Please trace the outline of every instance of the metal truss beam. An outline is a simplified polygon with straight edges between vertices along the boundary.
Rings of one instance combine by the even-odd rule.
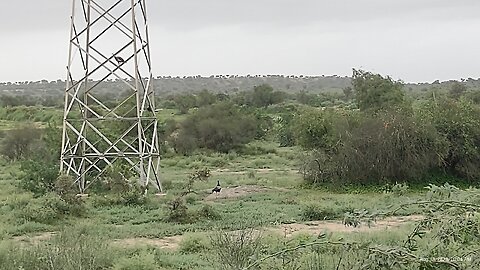
[[[152,76],[147,18],[146,0],[72,0],[71,25],[63,123],[63,131],[61,155],[61,171],[74,177],[81,194],[97,179],[107,172],[108,167],[120,163],[128,166],[137,177],[140,184],[145,187],[153,185],[159,192],[163,191],[159,176],[160,162],[158,132]],[[114,104],[105,100],[105,91],[101,86],[105,80],[114,80],[121,94]]]

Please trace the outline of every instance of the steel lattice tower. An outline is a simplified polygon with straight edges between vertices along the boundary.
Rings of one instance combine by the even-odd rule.
[[[145,0],[72,0],[71,31],[69,43],[69,51],[63,125],[63,134],[61,154],[61,171],[74,177],[82,194],[92,182],[106,172],[110,166],[118,164],[137,177],[145,188],[151,183],[162,193],[162,188],[159,177],[160,158],[153,84],[151,67],[146,7]],[[118,97],[113,103],[112,96]],[[115,86],[112,92],[111,85]],[[105,87],[107,81],[109,88]]]

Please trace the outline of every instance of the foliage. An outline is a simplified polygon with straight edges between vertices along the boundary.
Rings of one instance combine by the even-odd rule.
[[[196,193],[193,189],[194,183],[198,181],[207,181],[211,174],[209,168],[204,168],[195,171],[189,175],[187,182],[183,188],[183,191],[176,197],[168,203],[169,212],[167,220],[172,222],[187,223],[192,221],[194,217],[188,213],[188,208],[185,202],[185,196],[192,193]],[[200,210],[199,214],[209,218],[214,218],[217,216],[212,209],[203,209],[205,210]]]
[[[287,147],[295,145],[295,140],[293,124],[297,114],[299,113],[297,107],[291,106],[286,106],[281,108],[281,112],[274,119],[274,128],[277,139],[281,147]]]
[[[18,217],[25,222],[29,222],[30,221],[47,224],[51,224],[56,222],[61,219],[69,213],[69,205],[64,201],[58,195],[53,193],[49,193],[44,195],[41,197],[31,200],[23,209],[18,215]]]
[[[181,114],[187,114],[190,109],[195,107],[196,105],[196,97],[190,94],[186,94],[184,95],[176,95],[174,98],[175,103]]]
[[[191,221],[191,217],[188,213],[188,207],[186,206],[184,197],[176,197],[174,200],[170,201],[168,205],[169,209],[169,213],[167,219],[168,221],[173,222],[183,223],[187,223]]]
[[[0,154],[8,159],[13,161],[23,159],[28,157],[32,155],[38,147],[40,136],[40,130],[32,126],[32,124],[28,124],[16,129],[11,130],[6,132],[6,136],[1,142],[0,150]]]
[[[293,131],[296,142],[305,149],[322,149],[326,151],[333,151],[338,145],[340,137],[339,130],[342,126],[346,124],[343,118],[333,110],[307,109],[295,117],[293,128]]]
[[[421,114],[426,120],[431,122],[440,135],[448,142],[448,151],[443,162],[443,167],[450,172],[467,178],[473,180],[480,179],[480,150],[480,109],[469,102],[465,100],[456,101],[448,99],[442,99],[427,103],[422,107]]]
[[[85,215],[87,209],[85,204],[81,197],[77,195],[78,189],[74,184],[73,180],[70,176],[61,175],[54,181],[53,185],[49,190],[45,190],[45,193],[37,193],[38,198],[34,198],[24,205],[21,213],[19,213],[19,218],[26,222],[35,222],[47,224],[52,224],[68,216],[77,216],[77,217]]]
[[[206,250],[210,248],[210,245],[209,240],[206,236],[198,235],[188,235],[181,241],[180,246],[180,252],[185,254],[188,253],[198,253]]]
[[[212,234],[210,237],[213,252],[216,261],[220,268],[224,270],[230,270],[245,269],[255,258],[259,253],[261,246],[261,241],[262,237],[260,233],[252,229],[243,229],[236,232],[230,232],[220,231]]]
[[[395,81],[389,77],[382,77],[381,75],[361,70],[357,70],[353,69],[352,85],[355,92],[356,101],[359,109],[363,111],[371,111],[375,112],[381,110],[397,107],[402,107],[404,103],[403,83],[399,81]]]
[[[137,254],[136,254],[129,258],[122,258],[116,262],[115,263],[112,268],[112,270],[157,270],[158,268],[156,264],[155,258],[154,254],[149,253],[145,251],[142,251]]]
[[[11,246],[4,249],[0,249],[0,268],[6,270],[16,270],[20,269],[27,270],[50,269],[75,270],[80,269],[89,270],[108,269],[112,266],[114,254],[106,242],[102,238],[97,236],[93,237],[87,235],[85,231],[75,229],[73,230],[69,229],[62,232],[52,240],[46,243],[41,243],[37,245],[18,247]]]
[[[370,213],[363,210],[357,210],[348,214],[348,219],[343,222],[348,226],[360,226],[363,222],[370,223],[387,216],[394,215],[403,209],[420,206],[424,215],[403,241],[386,244],[378,244],[371,240],[357,241],[347,241],[342,238],[336,238],[330,234],[320,233],[316,238],[309,237],[295,245],[286,245],[285,239],[281,249],[264,256],[239,269],[251,269],[276,266],[286,269],[287,263],[293,262],[289,258],[293,256],[296,262],[302,261],[306,256],[308,269],[352,269],[356,270],[365,269],[475,269],[480,261],[476,258],[480,250],[480,217],[478,213],[480,205],[472,202],[478,199],[478,190],[462,191],[457,190],[457,195],[447,200],[422,200],[404,203],[385,212]],[[302,268],[302,264],[297,263],[294,269]],[[330,257],[336,257],[333,262],[325,260]],[[445,189],[450,190],[453,186],[445,185]],[[476,199],[471,198],[473,193],[477,193]],[[463,195],[462,200],[454,200],[459,199],[459,195]]]
[[[257,132],[257,122],[254,116],[243,114],[237,106],[224,102],[201,108],[186,119],[181,125],[178,136],[173,142],[174,147],[177,152],[181,149],[187,154],[197,147],[210,149],[221,152],[225,152],[249,142],[254,138]]]
[[[273,87],[267,84],[261,84],[263,85],[255,86],[251,95],[251,99],[250,104],[256,107],[268,107],[268,106],[276,103],[280,103],[283,99],[283,97],[278,93],[280,92],[274,92]]]
[[[359,181],[363,183],[378,181],[377,183],[387,180],[394,181],[412,181],[421,178],[431,170],[439,166],[445,153],[445,143],[430,125],[421,120],[399,114],[386,113],[378,117],[368,117],[362,118],[358,126],[350,129],[344,138],[343,143],[334,159],[340,171],[336,172],[338,176],[350,180]]]
[[[464,95],[467,90],[467,88],[465,85],[465,84],[458,82],[454,82],[451,87],[449,91],[449,95],[454,99],[458,99],[457,100],[463,95]]]
[[[342,212],[332,208],[328,207],[324,207],[320,205],[314,204],[308,204],[304,209],[302,213],[302,215],[303,219],[307,221],[324,220],[333,220],[333,219],[341,217],[342,213]]]
[[[199,210],[198,212],[199,216],[212,220],[217,220],[221,218],[220,214],[218,212],[212,205],[208,204],[204,204]]]
[[[19,186],[25,190],[32,192],[37,196],[45,194],[49,192],[53,192],[55,188],[55,183],[59,175],[59,169],[58,165],[43,161],[44,160],[26,160],[21,163],[21,167],[20,169],[23,173],[19,180]]]
[[[394,194],[398,196],[402,196],[406,195],[409,189],[408,185],[405,183],[396,183],[396,184],[392,186],[391,191]]]
[[[394,111],[386,112],[379,112],[374,115],[360,113],[343,114],[333,111],[310,111],[299,116],[296,122],[296,137],[300,145],[307,149],[313,149],[305,160],[303,168],[304,177],[310,182],[330,182],[339,183],[343,182],[369,184],[383,184],[394,181],[414,182],[424,177],[433,170],[441,167],[447,154],[448,143],[428,120],[416,115],[412,116]]]

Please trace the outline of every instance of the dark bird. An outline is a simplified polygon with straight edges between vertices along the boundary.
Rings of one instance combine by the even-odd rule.
[[[118,63],[119,64],[123,64],[125,61],[122,57],[118,56],[114,56],[114,58]]]
[[[215,188],[212,189],[212,194],[215,193],[219,193],[221,190],[221,188],[219,180],[217,182],[217,186],[216,184]]]

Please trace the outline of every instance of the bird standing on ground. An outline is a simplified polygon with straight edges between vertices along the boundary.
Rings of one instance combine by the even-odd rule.
[[[217,186],[216,184],[215,188],[212,189],[212,194],[215,193],[219,193],[221,190],[221,188],[219,180],[217,182]]]
[[[125,61],[122,57],[118,56],[114,56],[114,58],[118,63],[119,64],[123,64]]]

